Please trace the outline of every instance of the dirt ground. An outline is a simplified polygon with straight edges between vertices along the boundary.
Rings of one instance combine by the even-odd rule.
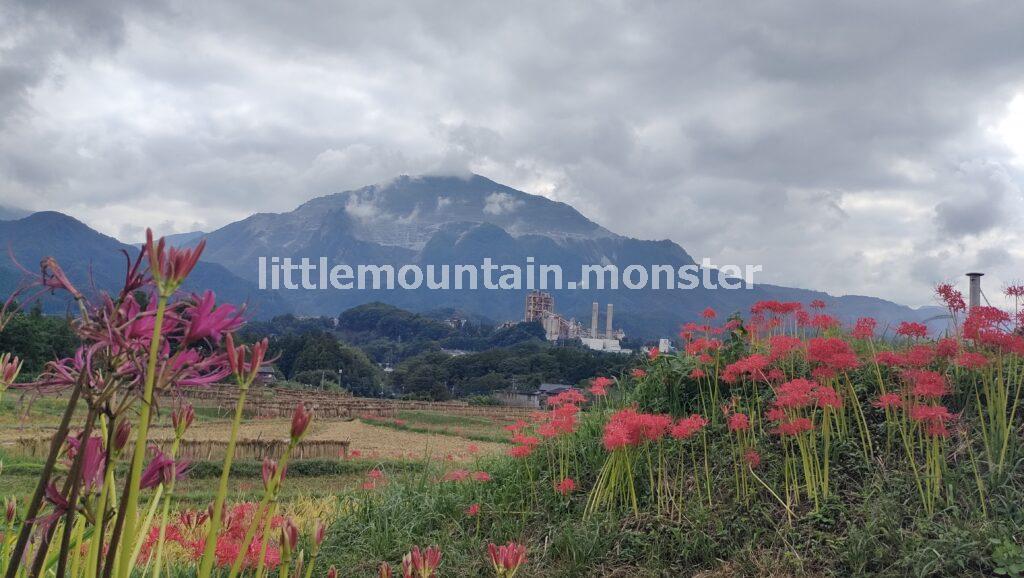
[[[349,452],[352,457],[399,459],[422,459],[426,456],[433,460],[448,459],[455,461],[470,460],[477,456],[503,451],[508,446],[491,442],[475,441],[452,435],[432,434],[397,430],[392,428],[368,424],[358,420],[347,421],[335,420],[314,420],[310,430],[307,434],[307,439],[350,441]],[[264,420],[254,420],[241,424],[239,437],[251,439],[268,438],[286,439],[290,428],[290,419],[268,419]],[[204,422],[200,417],[185,436],[197,440],[208,439],[227,440],[230,430],[230,423],[221,420]],[[54,426],[28,423],[17,426],[0,428],[0,441],[33,436],[52,435]],[[150,434],[151,439],[171,438],[174,432],[167,426],[152,427]]]

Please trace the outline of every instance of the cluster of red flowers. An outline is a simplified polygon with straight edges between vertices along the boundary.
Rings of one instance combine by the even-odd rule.
[[[807,360],[818,365],[812,372],[813,376],[820,379],[827,379],[839,373],[855,369],[859,366],[858,357],[847,342],[839,338],[813,338],[808,342],[807,351]]]
[[[591,382],[590,393],[595,396],[601,397],[608,395],[607,388],[611,387],[614,383],[612,379],[605,377],[596,377]]]
[[[688,439],[703,429],[709,422],[702,416],[698,414],[692,414],[691,416],[679,419],[671,428],[669,433],[673,438],[683,440]]]
[[[222,528],[216,543],[216,564],[221,567],[229,567],[234,561],[238,554],[246,532],[258,506],[250,501],[237,504],[225,512]],[[174,523],[168,523],[165,533],[165,543],[178,543],[196,563],[201,558],[205,544],[206,523],[209,518],[209,512],[191,510],[182,510]],[[150,530],[143,542],[140,552],[141,559],[147,560],[154,554],[159,535],[160,525],[156,524]],[[244,560],[244,567],[251,568],[257,566],[262,542],[262,536],[257,535],[250,545]],[[269,540],[263,563],[269,568],[276,568],[280,563],[280,551],[274,540]],[[271,521],[271,529],[275,532],[285,524],[286,520],[281,516],[275,516]]]
[[[660,439],[666,435],[672,425],[672,419],[669,415],[639,413],[634,409],[628,408],[619,411],[612,415],[604,428],[603,443],[606,450],[613,451],[620,448],[637,446],[644,442],[655,441]]]
[[[745,377],[748,377],[753,380],[767,380],[765,371],[769,364],[769,360],[765,355],[755,353],[726,366],[722,374],[723,381],[730,383],[734,383],[739,381]]]
[[[925,338],[928,334],[928,329],[925,324],[916,322],[903,321],[898,326],[896,330],[897,335],[904,336],[910,338]]]

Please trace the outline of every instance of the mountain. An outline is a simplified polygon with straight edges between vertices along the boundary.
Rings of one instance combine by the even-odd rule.
[[[0,205],[0,221],[14,220],[23,218],[30,215],[32,212],[21,208],[3,205]]]
[[[569,205],[519,191],[477,175],[466,178],[437,176],[401,177],[388,182],[316,198],[285,214],[258,213],[210,233],[204,259],[217,263],[251,284],[258,281],[258,257],[307,258],[314,262],[324,256],[332,264],[416,265],[480,264],[486,256],[498,264],[524,264],[529,256],[538,264],[560,264],[568,280],[578,277],[581,265],[667,265],[677,268],[695,263],[689,254],[675,242],[640,240],[619,235],[591,221]],[[558,313],[588,321],[593,300],[602,303],[602,328],[605,303],[615,303],[615,326],[634,336],[654,337],[674,334],[682,322],[698,319],[702,309],[710,305],[723,314],[747,310],[756,301],[766,299],[808,302],[816,298],[827,302],[831,313],[847,321],[861,315],[872,315],[885,323],[930,317],[934,311],[916,310],[877,298],[857,296],[835,297],[816,291],[759,284],[748,290],[657,290],[553,290]],[[429,290],[424,287],[416,290],[272,290],[299,315],[332,315],[361,304],[380,301],[415,311],[452,307],[497,319],[522,319],[526,290]]]
[[[21,219],[10,221],[0,221],[0,246],[12,256],[17,262],[6,256],[0,259],[0,295],[7,295],[18,286],[25,274],[18,264],[33,273],[37,273],[40,261],[47,256],[55,257],[71,281],[83,292],[97,290],[116,291],[123,283],[126,265],[125,251],[134,258],[138,253],[139,249],[97,232],[73,218],[58,212],[38,212]],[[200,261],[182,290],[197,291],[209,288],[215,290],[219,299],[236,303],[248,302],[252,316],[271,316],[288,312],[288,306],[280,296],[257,291],[254,285],[236,276],[219,264]],[[63,294],[48,295],[43,298],[44,309],[51,312],[64,312],[70,301]]]

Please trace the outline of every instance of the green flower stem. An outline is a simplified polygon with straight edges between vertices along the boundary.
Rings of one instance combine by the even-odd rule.
[[[134,544],[138,527],[137,516],[141,476],[152,411],[157,362],[163,321],[169,297],[161,292],[158,299],[153,332],[151,339],[142,403],[140,410],[139,424],[130,471],[126,501],[126,506],[122,544]],[[117,574],[118,578],[129,578],[132,569],[129,556],[121,556]]]
[[[218,491],[210,517],[204,550],[198,575],[199,578],[209,578],[211,574],[216,547],[216,539],[220,526],[223,507],[227,493],[229,476],[234,454],[239,427],[249,386],[249,382],[239,380],[240,390],[231,429],[223,467],[219,483]]]
[[[160,574],[168,518],[171,499],[174,489],[176,480],[173,476],[168,485],[168,491],[164,497],[159,534],[157,545],[153,575],[154,578],[159,578]],[[180,436],[176,435],[172,445],[171,454],[171,460],[176,459],[176,455],[180,444]]]

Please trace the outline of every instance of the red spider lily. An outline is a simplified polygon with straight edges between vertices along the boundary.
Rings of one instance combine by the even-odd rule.
[[[962,293],[958,291],[950,284],[938,284],[935,289],[937,295],[938,295],[952,314],[966,310],[966,305]]]
[[[173,480],[183,479],[185,471],[189,468],[189,464],[186,460],[176,461],[155,447],[155,453],[154,457],[143,471],[140,480],[140,488],[147,489],[152,489],[162,484],[166,484]]]
[[[173,427],[177,436],[181,438],[193,422],[195,418],[195,414],[194,409],[191,404],[186,403],[181,406],[172,412],[171,417]]]
[[[586,396],[578,390],[574,388],[564,391],[548,399],[547,403],[550,406],[556,407],[568,404],[581,404],[586,402]]]
[[[572,478],[568,477],[563,477],[555,487],[556,491],[564,496],[569,494],[573,492],[576,488],[576,483]]]
[[[923,338],[928,336],[928,327],[922,323],[903,321],[898,326],[896,330],[897,335],[905,336],[911,338]]]
[[[452,470],[446,473],[442,479],[445,481],[460,482],[465,480],[469,478],[470,474],[469,470],[461,469],[455,469],[457,470]]]
[[[702,369],[698,368],[694,368],[690,373],[690,378],[697,380],[704,378],[708,374]]]
[[[488,472],[484,471],[477,471],[472,474],[473,480],[477,482],[484,483],[488,482],[492,480],[492,478]]]
[[[935,352],[937,357],[949,359],[955,357],[959,352],[960,348],[960,344],[956,339],[950,338],[943,338],[936,341]]]
[[[378,468],[372,468],[367,474],[368,478],[378,481],[385,479],[385,475],[383,471]]]
[[[937,405],[924,405],[918,404],[910,407],[909,414],[912,421],[922,424],[924,433],[932,437],[943,438],[948,436],[948,432],[947,425],[957,418],[945,406]]]
[[[744,453],[744,460],[751,469],[755,469],[759,467],[761,463],[762,458],[759,452],[752,448],[748,448]]]
[[[877,319],[869,317],[858,318],[851,335],[856,339],[869,339],[873,338],[875,330],[877,326]]]
[[[746,414],[737,412],[727,416],[727,427],[730,432],[742,431],[746,431],[750,429],[750,423],[749,418]]]
[[[652,347],[647,350],[648,359],[652,361],[657,359],[661,353],[657,347]]]
[[[691,416],[678,420],[669,432],[672,438],[683,440],[688,439],[704,428],[709,422],[702,416],[698,414],[693,414]]]
[[[591,380],[590,394],[597,396],[607,396],[607,388],[613,386],[614,381],[606,377],[598,377]]]
[[[290,433],[291,439],[293,443],[298,443],[305,434],[312,419],[312,413],[306,410],[304,402],[301,402],[297,404],[292,416]]]
[[[713,308],[709,307],[702,312],[701,316],[705,319],[714,319],[718,316],[716,312]]]
[[[155,283],[163,295],[168,296],[172,294],[190,273],[197,263],[205,247],[205,239],[201,240],[194,248],[181,249],[174,247],[167,248],[164,237],[154,244],[153,234],[151,230],[147,229],[147,237],[145,251],[150,263],[150,272]]]
[[[631,376],[636,379],[641,379],[646,377],[647,373],[644,369],[640,368],[634,368],[631,372]]]
[[[974,352],[962,352],[956,359],[956,364],[967,369],[979,369],[986,366],[990,361],[988,357],[983,354]]]
[[[812,431],[814,428],[813,422],[807,417],[796,417],[779,423],[776,429],[777,433],[782,436],[794,436],[807,431]]]
[[[922,370],[907,370],[903,372],[903,377],[911,386],[911,393],[916,396],[923,398],[934,399],[940,398],[949,392],[945,376],[934,371]]]
[[[825,314],[819,314],[812,317],[809,323],[810,326],[821,331],[825,331],[840,325],[840,323],[838,319],[832,316]]]
[[[470,517],[475,517],[479,515],[480,509],[480,505],[477,503],[473,503],[465,510],[465,514]]]
[[[527,549],[525,545],[511,541],[506,545],[498,546],[492,543],[488,544],[488,553],[496,574],[499,578],[510,578],[515,575],[521,565],[527,561]]]
[[[472,444],[468,444],[467,449],[466,451],[470,454],[477,454],[480,450],[479,446],[471,443]]]
[[[770,354],[769,359],[774,362],[785,358],[794,352],[800,351],[803,343],[799,338],[786,335],[774,335],[769,338],[768,342]]]
[[[202,296],[192,296],[193,304],[184,310],[184,316],[187,321],[187,327],[184,338],[186,343],[208,339],[215,344],[219,344],[223,336],[238,329],[244,322],[241,311],[231,304],[216,305],[216,297],[212,291],[205,291]]]
[[[859,360],[848,343],[838,338],[813,338],[808,342],[807,353],[808,361],[820,364],[830,372],[840,372],[855,369],[859,364]]]
[[[734,383],[748,375],[751,379],[764,379],[764,371],[768,366],[770,361],[767,357],[761,354],[752,354],[733,363],[726,366],[722,374],[723,381],[730,383]]]
[[[533,446],[527,445],[517,445],[507,450],[507,454],[512,457],[517,458],[525,458],[529,456],[533,451]]]
[[[896,408],[900,407],[902,403],[902,398],[899,394],[893,393],[887,393],[879,396],[877,400],[872,404],[876,407],[881,409]]]
[[[512,424],[505,426],[504,429],[511,432],[518,432],[530,425],[528,423],[520,419],[518,419]]]
[[[427,547],[422,553],[417,545],[413,549],[402,558],[402,567],[405,578],[434,578],[442,558],[442,553],[437,546]]]

